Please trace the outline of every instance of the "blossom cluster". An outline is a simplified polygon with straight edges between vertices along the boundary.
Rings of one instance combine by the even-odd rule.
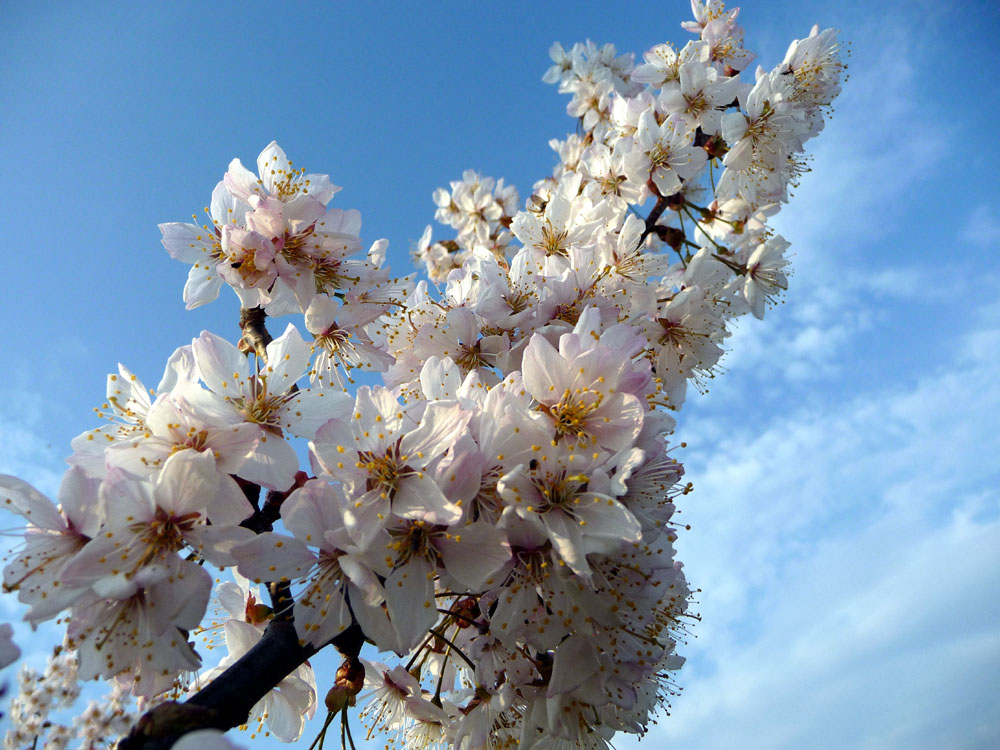
[[[21,750],[28,747],[38,747],[38,739],[44,739],[43,747],[52,750],[63,750],[72,746],[81,750],[94,750],[103,747],[127,730],[136,717],[132,709],[130,696],[117,685],[103,701],[92,701],[67,724],[60,721],[59,711],[71,708],[80,696],[77,659],[73,653],[61,652],[51,657],[43,673],[23,665],[18,675],[18,693],[11,702],[4,744],[5,750]]]
[[[183,297],[189,308],[214,300],[225,281],[243,307],[244,338],[235,345],[207,331],[173,353],[155,390],[122,366],[109,378],[102,425],[77,437],[57,505],[13,476],[0,479],[3,502],[28,522],[24,547],[4,570],[5,589],[18,591],[33,624],[68,612],[67,644],[78,654],[80,677],[110,679],[145,699],[207,681],[252,649],[273,617],[291,618],[301,643],[319,649],[354,627],[391,662],[363,661],[369,691],[362,719],[413,747],[607,747],[615,731],[642,733],[671,694],[691,591],[673,549],[679,530],[674,501],[691,489],[668,441],[690,382],[699,388],[715,373],[732,320],[749,312],[759,319],[787,287],[787,243],[767,226],[805,168],[802,145],[820,130],[844,69],[832,29],[793,43],[780,66],[750,75],[736,11],[694,0],[693,40],[679,50],[665,43],[646,52],[641,63],[605,44],[553,45],[547,80],[572,97],[567,112],[579,120],[578,132],[552,144],[559,158],[552,175],[536,183],[522,208],[516,188],[471,171],[434,195],[436,218],[457,236],[433,242],[429,226],[415,251],[430,280],[390,277],[382,239],[361,258],[360,214],[328,207],[337,189],[326,176],[295,169],[275,142],[261,152],[256,175],[235,159],[211,195],[210,224],[162,224],[163,244],[172,256],[192,265]],[[296,740],[321,688],[308,665],[296,666],[254,712],[281,739]],[[229,654],[220,667],[192,678],[203,662],[189,634],[203,624],[212,592],[228,613],[221,624]],[[326,704],[332,712],[353,706],[363,679],[354,653],[333,687],[350,689]],[[264,318],[303,313],[305,335],[292,323],[273,341],[261,325]],[[261,526],[260,487],[280,510],[280,527]],[[358,370],[381,374],[382,382],[347,391]],[[301,470],[294,440],[308,441],[308,470]],[[273,605],[262,604],[255,584],[268,584]],[[216,585],[210,567],[236,577]]]

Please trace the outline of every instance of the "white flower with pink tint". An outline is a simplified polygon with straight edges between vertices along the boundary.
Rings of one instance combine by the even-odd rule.
[[[506,505],[500,524],[513,522],[512,515],[526,522],[550,540],[558,555],[573,572],[586,580],[591,576],[587,555],[592,553],[613,554],[624,544],[641,539],[640,525],[633,515],[619,502],[609,494],[610,484],[601,462],[588,454],[556,446],[537,446],[536,457],[528,464],[522,464],[503,476],[498,483],[499,492]]]
[[[356,369],[365,372],[383,372],[394,363],[395,357],[376,345],[366,330],[385,310],[385,306],[361,302],[341,303],[326,295],[317,295],[305,312],[305,327],[313,336],[313,349],[316,354],[310,374],[311,382],[319,387],[329,387],[346,390],[346,385],[355,383],[351,372]]]
[[[309,369],[310,349],[293,325],[289,325],[284,334],[266,346],[267,362],[257,362],[256,372],[251,373],[248,358],[232,344],[206,331],[192,345],[199,374],[211,392],[223,402],[221,406],[230,422],[241,421],[252,427],[257,439],[255,448],[247,455],[238,472],[241,478],[278,490],[288,489],[292,484],[299,462],[294,450],[284,438],[285,433],[308,439],[312,438],[320,426],[332,418],[345,416],[350,408],[350,398],[345,394],[323,389],[299,389],[296,383]]]
[[[162,469],[148,482],[131,479],[120,472],[111,472],[101,485],[101,501],[102,533],[87,543],[62,570],[61,577],[70,586],[93,586],[105,578],[118,578],[129,582],[145,566],[157,564],[169,567],[180,551],[189,548],[217,566],[224,567],[236,563],[230,552],[235,544],[245,541],[253,535],[249,530],[225,522],[214,512],[218,505],[220,476],[210,455],[193,451],[181,451],[167,459]],[[229,514],[227,509],[221,515],[224,520]]]
[[[308,482],[289,496],[282,508],[283,524],[294,536],[272,533],[261,534],[234,549],[240,573],[257,582],[282,580],[304,585],[296,598],[293,611],[296,628],[302,639],[318,648],[345,630],[352,623],[352,613],[361,622],[366,622],[366,608],[379,606],[383,600],[382,588],[368,560],[362,555],[344,527],[343,518],[344,497],[339,487],[318,479]]]
[[[10,561],[3,569],[3,591],[18,591],[18,600],[30,606],[25,618],[34,624],[54,616],[77,600],[86,590],[66,584],[62,576],[63,567],[99,530],[100,522],[97,510],[99,481],[86,476],[82,468],[72,467],[66,472],[60,485],[58,506],[28,483],[9,475],[0,475],[0,506],[28,521],[22,548],[14,550]]]
[[[594,337],[581,335],[588,325],[597,315],[596,308],[588,308],[588,315],[582,318],[577,332],[561,335],[558,350],[538,333],[532,337],[525,351],[522,367],[525,388],[537,402],[536,409],[550,421],[555,435],[554,442],[562,442],[577,446],[581,449],[600,448],[615,452],[629,445],[641,429],[645,405],[632,393],[623,390],[621,381],[631,369],[630,357],[642,350],[642,340],[633,332],[623,331],[625,359],[612,347],[594,346]]]
[[[628,178],[637,184],[644,185],[651,179],[661,197],[668,197],[680,191],[684,180],[692,178],[704,168],[707,158],[705,151],[693,145],[694,131],[683,117],[676,115],[667,117],[662,123],[658,123],[654,113],[648,110],[640,116],[635,148],[626,154],[624,164]]]
[[[445,496],[430,470],[431,465],[452,446],[465,429],[471,415],[456,403],[438,402],[427,405],[418,424],[386,389],[361,387],[358,393],[351,420],[331,420],[318,433],[310,445],[312,453],[322,471],[345,486],[350,501],[345,511],[345,525],[361,547],[366,549],[379,531],[384,528],[390,516],[435,524],[450,524],[462,516],[461,510]]]
[[[294,169],[282,148],[273,140],[259,155],[257,161],[259,177],[247,169],[238,158],[232,160],[224,179],[224,184],[234,197],[248,205],[253,197],[264,199],[271,197],[288,204],[314,199],[325,206],[341,188],[332,184],[328,175],[306,174],[304,169]]]

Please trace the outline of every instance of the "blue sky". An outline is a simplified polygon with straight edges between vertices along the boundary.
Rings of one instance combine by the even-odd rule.
[[[696,492],[685,499],[684,518],[694,527],[677,545],[691,581],[702,589],[680,697],[640,747],[755,748],[991,748],[1000,745],[1000,468],[996,418],[1000,411],[1000,216],[995,173],[998,88],[992,76],[1000,12],[993,3],[815,2],[745,2],[741,17],[750,47],[768,68],[814,23],[838,27],[851,43],[850,78],[827,130],[813,143],[813,169],[775,223],[793,246],[795,273],[785,305],[735,331],[722,375],[705,396],[689,398],[677,434]],[[684,42],[688,3],[262,3],[37,3],[9,0],[0,7],[0,134],[6,147],[0,219],[5,267],[5,376],[0,383],[0,472],[17,474],[54,493],[72,437],[90,427],[108,374],[120,360],[154,385],[171,350],[207,329],[235,339],[237,304],[233,294],[190,313],[180,300],[187,268],[162,251],[156,224],[199,214],[231,157],[249,163],[274,138],[295,162],[344,186],[333,205],[362,211],[364,241],[388,237],[394,270],[409,268],[407,251],[433,217],[432,191],[470,168],[517,184],[523,198],[554,163],[547,142],[572,130],[563,97],[541,82],[551,42],[608,41],[637,54],[662,41]],[[26,650],[40,649],[45,639],[18,631]],[[8,620],[20,613],[4,600]]]

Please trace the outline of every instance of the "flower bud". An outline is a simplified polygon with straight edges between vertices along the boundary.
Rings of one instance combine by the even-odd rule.
[[[248,597],[245,609],[245,621],[254,625],[259,625],[267,620],[272,616],[273,612],[269,606],[257,602],[256,598],[252,594]]]
[[[468,597],[455,602],[451,608],[451,612],[455,614],[455,625],[459,628],[465,628],[475,624],[475,619],[479,612],[478,601],[472,597]]]
[[[355,657],[347,657],[337,670],[334,684],[325,697],[325,704],[330,712],[335,713],[342,711],[347,707],[355,705],[355,697],[363,690],[365,675],[364,665]]]
[[[729,151],[725,141],[720,134],[716,134],[707,140],[702,146],[710,159],[721,158]]]

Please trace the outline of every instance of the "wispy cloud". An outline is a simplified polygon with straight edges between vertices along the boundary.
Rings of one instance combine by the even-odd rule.
[[[985,204],[979,204],[972,209],[963,224],[958,236],[959,241],[986,248],[992,247],[996,248],[1000,247],[1000,211],[997,206],[992,206]]]
[[[773,310],[763,326],[752,321],[735,329],[724,364],[731,371],[753,372],[764,378],[778,377],[793,381],[814,381],[838,373],[842,353],[856,334],[880,324],[887,304],[942,292],[932,267],[921,263],[900,238],[900,217],[909,209],[914,190],[930,180],[945,153],[940,146],[940,135],[948,126],[920,108],[921,82],[912,48],[914,36],[897,25],[873,23],[882,35],[881,39],[855,39],[858,49],[878,50],[873,59],[867,59],[846,85],[827,129],[807,145],[812,157],[812,173],[806,174],[794,197],[772,223],[792,244],[789,304]],[[925,128],[901,128],[899,124],[915,120],[918,115]]]
[[[683,517],[694,529],[681,540],[681,555],[694,582],[705,590],[699,607],[704,617],[686,651],[692,658],[681,681],[688,686],[671,717],[656,730],[656,741],[707,748],[986,747],[1000,739],[1000,709],[992,697],[1000,667],[1000,529],[1000,438],[994,424],[1000,405],[1000,303],[985,303],[974,313],[949,354],[907,384],[862,388],[851,399],[794,407],[761,430],[736,419],[704,431],[695,418],[687,431],[715,447],[687,457],[696,490]]]
[[[942,110],[923,106],[919,31],[871,19],[884,38],[858,48],[876,50],[849,83],[831,126],[816,142],[814,169],[776,224],[796,250],[789,305],[735,331],[726,365],[730,371],[708,400],[690,402],[680,436],[693,447],[684,458],[697,491],[686,499],[683,519],[694,527],[678,546],[693,583],[704,590],[697,607],[704,617],[684,651],[691,659],[679,677],[686,690],[641,747],[754,748],[985,748],[1000,744],[1000,710],[994,698],[1000,671],[1000,443],[994,420],[1000,409],[1000,309],[996,277],[963,278],[941,273],[934,259],[914,251],[911,207],[928,196],[931,178],[947,154],[940,135],[948,127]],[[976,207],[953,232],[965,248],[1000,237],[1000,226],[985,207]],[[904,350],[899,369],[887,368],[881,351],[869,352],[871,370],[880,365],[889,377],[873,378],[852,354],[861,345]],[[948,310],[950,325],[928,319]],[[899,126],[916,120],[921,128]]]
[[[4,405],[3,417],[0,421],[0,473],[18,476],[31,483],[44,493],[54,496],[65,467],[63,457],[69,453],[69,445],[53,446],[45,436],[45,425],[56,419],[55,409],[43,393],[9,382],[0,384],[0,400]],[[4,521],[0,519],[0,528],[4,528]]]

